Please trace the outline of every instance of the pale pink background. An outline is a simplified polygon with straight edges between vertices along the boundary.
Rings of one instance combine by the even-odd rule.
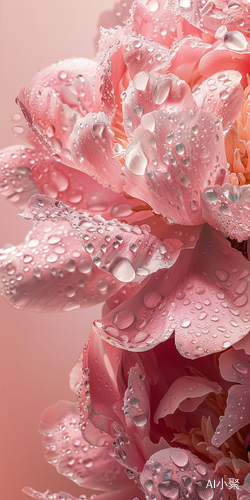
[[[0,367],[1,402],[0,417],[0,498],[7,500],[25,500],[26,496],[20,490],[25,485],[29,485],[41,491],[49,489],[53,492],[66,491],[78,497],[83,491],[66,478],[57,474],[56,470],[44,461],[41,438],[37,431],[40,415],[45,407],[54,403],[60,398],[74,399],[68,388],[68,373],[77,359],[83,344],[88,337],[93,319],[100,316],[100,306],[85,310],[80,310],[69,313],[41,315],[12,309],[0,297],[0,328],[1,332]],[[18,110],[14,101],[21,86],[28,85],[35,73],[39,70],[57,60],[73,56],[93,57],[94,52],[92,40],[96,33],[96,25],[99,13],[113,5],[113,0],[0,0],[1,11],[0,26],[1,39],[0,50],[0,148],[2,148],[18,142],[11,133],[11,115]],[[0,246],[6,243],[19,244],[31,225],[19,217],[16,210],[0,195]]]

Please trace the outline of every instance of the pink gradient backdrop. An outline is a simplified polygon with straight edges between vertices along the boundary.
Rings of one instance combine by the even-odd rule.
[[[66,491],[78,497],[83,491],[66,478],[57,474],[56,470],[44,461],[41,438],[37,431],[40,415],[44,408],[62,398],[75,399],[68,388],[68,373],[78,357],[83,344],[88,337],[93,319],[100,316],[100,306],[94,307],[86,311],[80,310],[69,313],[43,315],[11,309],[4,300],[0,298],[0,325],[1,335],[0,364],[1,400],[0,421],[1,445],[0,488],[1,498],[8,500],[23,500],[27,498],[20,490],[25,485],[29,485],[41,491],[49,489],[53,492]],[[93,57],[94,51],[92,42],[96,32],[96,25],[99,13],[113,5],[113,0],[0,0],[0,31],[1,35],[0,54],[1,77],[0,82],[0,148],[19,143],[11,133],[11,115],[18,110],[14,101],[21,86],[28,84],[38,70],[58,60],[73,56]],[[18,217],[17,211],[0,196],[1,217],[0,222],[0,247],[6,243],[16,244],[22,241],[30,226],[28,222]]]

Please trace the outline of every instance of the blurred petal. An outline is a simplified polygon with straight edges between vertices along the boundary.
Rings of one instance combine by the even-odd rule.
[[[95,321],[95,331],[109,342],[124,349],[139,351],[147,350],[168,339],[175,330],[176,346],[180,353],[186,357],[195,358],[223,350],[237,342],[247,334],[250,328],[249,301],[249,290],[247,278],[250,272],[250,264],[238,251],[231,248],[230,243],[218,232],[205,225],[195,249],[182,251],[175,265],[167,271],[161,271],[150,277],[135,295],[120,305],[101,320]],[[120,316],[131,320],[126,322],[117,320]]]
[[[0,193],[7,197],[5,198],[18,208],[23,210],[26,206],[31,196],[36,193],[39,192],[36,185],[31,178],[31,165],[28,161],[27,156],[27,147],[19,146],[12,146],[1,150],[0,155]],[[28,150],[30,153],[33,150]]]
[[[125,469],[118,465],[114,457],[113,447],[111,443],[102,447],[91,446],[84,440],[78,427],[78,421],[79,415],[76,403],[71,403],[65,400],[61,400],[54,405],[47,408],[44,412],[41,419],[39,427],[39,431],[43,436],[43,444],[46,449],[45,456],[47,461],[55,466],[58,472],[68,477],[79,485],[99,490],[109,491],[110,490],[116,490],[118,485],[125,486],[129,483]],[[67,438],[67,445],[65,450],[65,441]]]
[[[47,492],[43,493],[38,492],[32,488],[28,487],[24,487],[22,491],[29,496],[35,500],[80,500],[81,498],[86,500],[90,500],[94,497],[92,495],[88,498],[83,495],[79,498],[74,497],[67,493],[62,492],[58,493],[52,493],[48,490]],[[102,493],[94,498],[96,498],[99,500],[128,500],[128,498],[132,498],[136,495],[139,500],[144,500],[144,494],[138,489],[137,485],[134,485],[122,490],[110,491],[106,493]]]
[[[150,233],[151,230],[149,226],[135,226],[115,220],[107,221],[99,215],[91,217],[86,212],[81,214],[73,210],[62,203],[43,195],[36,196],[30,199],[28,206],[22,214],[25,219],[36,221],[41,221],[50,220],[54,222],[65,220],[70,223],[75,234],[82,243],[83,247],[93,260],[96,265],[103,270],[112,274],[117,280],[125,283],[133,281],[137,276],[144,277],[155,272],[159,269],[169,267],[173,265],[177,258],[183,245],[183,241],[178,239],[168,238],[161,240]]]
[[[176,379],[169,388],[167,392],[161,401],[155,413],[154,419],[158,424],[158,419],[164,417],[169,414],[173,414],[177,408],[184,412],[193,412],[204,400],[210,392],[214,392],[217,394],[221,391],[221,387],[217,384],[211,381],[201,377],[188,376],[184,376]]]
[[[124,173],[126,184],[124,189],[132,196],[136,196],[148,203],[156,213],[159,213],[174,223],[192,225],[201,224],[203,220],[200,205],[200,192],[212,184],[221,184],[228,176],[222,129],[220,122],[213,115],[202,110],[191,110],[184,112],[180,111],[169,114],[166,110],[159,110],[144,116],[141,124],[134,132],[133,140],[127,149],[126,158],[126,166]]]
[[[48,489],[45,493],[41,493],[27,486],[22,489],[23,494],[24,493],[35,500],[79,500],[79,497],[78,499],[67,493],[63,492],[58,493],[54,493],[52,494]],[[102,500],[100,496],[98,500]]]
[[[61,311],[69,311],[82,307],[86,307],[104,301],[108,294],[112,295],[120,284],[111,275],[100,270],[94,266],[90,257],[82,248],[81,244],[73,234],[68,222],[63,222],[56,226],[48,222],[44,224],[39,224],[30,231],[23,243],[7,251],[1,250],[0,255],[0,273],[2,280],[1,293],[8,302],[14,307],[38,312]]]
[[[189,451],[178,448],[168,448],[153,454],[145,465],[140,477],[140,481],[146,495],[150,494],[156,500],[162,500],[162,498],[185,498],[187,489],[194,500],[206,499],[207,500],[218,497],[219,499],[221,492],[221,478],[210,469],[209,466],[194,455]],[[223,489],[223,500],[229,499],[225,486]]]
[[[232,238],[242,241],[250,238],[250,220],[249,216],[250,204],[250,185],[237,186],[233,186],[230,184],[225,184],[221,186],[216,185],[211,188],[206,188],[201,196],[202,213],[204,220],[217,229],[218,229]]]
[[[231,387],[228,392],[227,406],[223,418],[221,419],[214,436],[212,440],[212,444],[218,447],[225,441],[239,430],[250,423],[250,365],[249,356],[242,350],[235,351],[234,349],[231,349],[221,355],[219,359],[221,375],[226,380],[238,384]]]

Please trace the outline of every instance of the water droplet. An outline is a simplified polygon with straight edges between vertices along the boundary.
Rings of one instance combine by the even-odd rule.
[[[248,369],[247,365],[243,362],[236,362],[234,363],[233,364],[233,368],[239,373],[245,375],[248,373]]]
[[[165,79],[159,82],[155,87],[153,94],[153,99],[155,103],[155,104],[159,105],[163,103],[167,98],[169,94],[172,84],[172,80],[168,78],[165,78]]]
[[[183,155],[185,151],[184,147],[182,143],[178,143],[175,145],[175,149],[176,151],[179,155]]]
[[[143,302],[146,308],[149,309],[153,309],[158,306],[162,299],[162,297],[160,293],[155,291],[148,291],[150,292],[146,292],[143,297]]]
[[[113,322],[117,327],[118,329],[123,330],[129,328],[134,322],[135,318],[134,314],[131,311],[125,310],[117,313],[113,320]]]
[[[78,266],[79,270],[84,274],[87,274],[91,272],[93,267],[93,263],[86,258],[84,258],[80,260]]]
[[[231,343],[227,341],[223,343],[222,346],[225,350],[226,349],[230,347],[231,345]]]
[[[65,80],[67,77],[67,73],[64,71],[60,71],[58,75],[61,80]]]
[[[248,296],[245,294],[240,296],[235,299],[234,298],[234,303],[236,307],[242,307],[247,304],[248,300]]]
[[[214,271],[216,277],[222,282],[223,282],[227,281],[229,277],[229,273],[227,271],[220,269],[218,269]]]
[[[70,301],[64,305],[62,309],[64,312],[68,312],[79,308],[81,307],[79,303],[75,301]]]
[[[171,453],[171,458],[175,464],[176,465],[179,467],[185,467],[188,463],[188,457],[186,453],[184,451],[180,450],[176,450],[172,452]]]
[[[184,328],[186,328],[190,326],[191,324],[191,320],[187,318],[184,318],[181,323],[181,326]]]
[[[192,479],[188,476],[182,476],[181,478],[185,487],[185,488],[189,488],[192,484]]]
[[[205,192],[205,196],[206,200],[210,202],[210,203],[215,202],[218,200],[218,197],[216,193],[211,189]]]
[[[200,156],[202,158],[208,158],[210,154],[210,148],[207,146],[203,145],[200,149],[199,157]]]
[[[134,107],[133,110],[134,114],[139,117],[141,117],[143,114],[143,107],[139,105],[138,105]]]
[[[108,281],[104,278],[100,280],[99,280],[97,284],[97,288],[99,292],[103,293],[107,291],[108,289]]]
[[[65,262],[64,267],[65,265],[65,270],[67,270],[69,272],[74,272],[76,269],[76,265],[75,261],[71,259],[67,259]]]
[[[97,213],[104,212],[106,209],[107,211],[107,205],[99,196],[93,195],[87,201],[87,208],[92,211]]]
[[[39,268],[35,268],[33,271],[33,275],[37,278],[41,278],[42,274],[40,269]]]
[[[237,51],[245,51],[247,47],[247,42],[245,37],[242,32],[234,31],[228,31],[224,36],[223,41],[226,48]]]
[[[212,500],[214,497],[214,491],[212,487],[209,486],[205,480],[201,480],[199,481],[195,481],[193,484],[195,488],[195,490],[200,500]]]
[[[189,184],[190,180],[189,176],[185,175],[183,175],[182,177],[181,175],[180,182],[181,184],[185,186],[187,186]]]
[[[200,475],[205,476],[207,472],[207,469],[205,465],[201,463],[200,463],[196,465],[195,464],[195,468]]]
[[[144,486],[146,489],[151,491],[153,487],[153,481],[151,480],[147,480],[144,484]]]
[[[144,91],[145,90],[149,80],[149,73],[145,71],[141,72],[140,72],[134,77],[133,82],[135,89],[138,90]]]
[[[58,260],[58,255],[56,253],[52,253],[48,255],[47,256],[46,258],[47,262],[54,263]]]
[[[158,486],[160,492],[163,496],[169,500],[170,499],[177,499],[179,494],[180,488],[180,484],[176,481],[170,479],[170,480],[160,482]]]
[[[70,203],[76,204],[81,202],[83,197],[82,194],[82,192],[78,190],[74,190],[69,193],[68,199]]]
[[[127,148],[126,161],[126,165],[127,167],[133,174],[138,175],[143,175],[145,172],[147,165],[148,162],[146,157],[141,148],[141,147],[140,143],[136,144],[132,144],[132,146]]]
[[[61,238],[59,236],[55,235],[51,235],[48,239],[48,243],[52,245],[59,243],[61,240]]]
[[[132,213],[131,206],[127,204],[123,203],[121,203],[114,206],[111,211],[111,216],[114,217],[119,217],[121,218],[130,216]]]
[[[74,297],[75,293],[75,291],[73,287],[69,286],[65,286],[64,291],[66,296],[70,298]]]
[[[152,13],[156,12],[159,8],[159,4],[157,0],[149,0],[146,5],[147,5],[147,8],[148,6],[150,12]]]
[[[145,425],[146,425],[148,419],[146,414],[142,413],[143,414],[137,415],[132,417],[132,421],[137,427],[141,427]]]
[[[112,274],[118,281],[125,282],[132,282],[135,277],[135,272],[129,260],[125,259],[121,259],[117,261],[112,265],[110,270]]]

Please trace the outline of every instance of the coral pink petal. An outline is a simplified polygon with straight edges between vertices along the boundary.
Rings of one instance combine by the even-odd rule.
[[[81,214],[60,202],[43,195],[36,195],[31,198],[28,206],[22,214],[25,219],[36,221],[41,221],[50,220],[54,222],[59,222],[65,220],[70,223],[75,234],[82,243],[84,250],[90,255],[97,267],[112,274],[117,280],[125,283],[133,281],[137,276],[144,277],[155,272],[159,269],[169,267],[173,265],[177,259],[184,242],[180,239],[165,238],[163,241],[151,234],[151,229],[148,225],[136,226],[115,220],[107,221],[99,215],[91,217],[85,212]]]
[[[89,445],[82,437],[78,424],[79,415],[76,403],[71,403],[64,400],[60,400],[54,405],[47,408],[42,415],[39,427],[39,431],[43,436],[43,444],[46,449],[45,456],[47,461],[55,466],[58,472],[68,477],[79,485],[99,490],[109,491],[110,490],[116,490],[118,485],[124,487],[129,484],[125,469],[117,464],[115,458],[112,444],[110,443],[102,447]],[[67,438],[67,451],[65,448],[65,441]]]
[[[4,195],[6,199],[19,209],[23,210],[26,206],[31,196],[36,193],[39,192],[36,185],[31,178],[31,165],[30,161],[31,159],[30,155],[33,151],[18,145],[19,146],[12,146],[1,150],[0,155],[0,193]]]
[[[250,201],[250,189],[249,185],[235,186],[226,183],[222,186],[215,185],[215,186],[205,189],[201,196],[202,213],[204,220],[208,222],[210,225],[228,235],[230,238],[242,241],[250,238],[250,221],[249,217]]]
[[[73,234],[71,228],[66,221],[56,225],[48,223],[39,224],[29,232],[23,244],[11,248],[7,251],[1,250],[0,256],[1,293],[10,304],[15,307],[39,312],[52,311],[69,311],[82,307],[86,307],[104,301],[106,297],[113,294],[120,285],[113,277],[94,266],[90,257],[82,248],[81,244]]]
[[[156,73],[149,73],[144,71],[137,74],[131,82],[125,93],[125,98],[123,101],[123,114],[125,131],[128,137],[133,137],[134,130],[140,125],[142,116],[153,111],[163,108],[167,109],[169,113],[180,110],[185,111],[194,107],[195,103],[189,86],[174,75],[171,74],[163,75]]]
[[[234,70],[239,72],[242,76],[241,84],[242,84],[244,88],[248,85],[248,81],[247,76],[249,72],[250,54],[246,53],[234,52],[225,47],[224,42],[215,42],[217,43],[213,46],[213,50],[207,51],[201,58],[199,64],[199,71],[203,78],[207,78],[215,73],[220,72],[224,72],[224,70]],[[245,35],[241,34],[244,38]]]
[[[103,113],[93,114],[89,113],[85,118],[77,121],[70,139],[73,157],[78,168],[92,177],[105,187],[119,193],[123,192],[123,182],[121,178],[121,171],[122,165],[120,161],[115,157],[116,153],[112,148],[111,135],[108,129],[109,123],[107,116]]]
[[[126,166],[124,173],[126,184],[124,189],[132,196],[136,196],[148,203],[156,213],[159,213],[174,223],[188,225],[194,225],[203,223],[200,205],[200,191],[213,184],[221,184],[228,176],[222,129],[221,125],[217,118],[203,110],[191,110],[184,112],[180,111],[169,114],[166,110],[158,110],[144,116],[140,125],[135,131],[132,142],[128,146],[126,156]]]
[[[189,84],[191,88],[199,81],[201,77],[198,62],[207,52],[211,50],[211,45],[204,42],[199,38],[194,36],[188,36],[183,39],[178,39],[175,45],[174,50],[171,51],[171,63],[169,71],[173,73],[181,79],[185,81]],[[212,73],[216,72],[213,69]]]
[[[53,157],[58,162],[63,161],[71,166],[74,165],[71,159],[70,147],[69,142],[69,137],[73,129],[75,123],[81,116],[77,111],[73,110],[65,104],[63,104],[57,96],[55,91],[48,87],[37,86],[30,89],[22,88],[16,100],[20,107],[29,128],[28,132],[24,131],[26,135],[26,140],[39,149],[45,148]]]
[[[149,396],[145,380],[145,375],[137,364],[136,366],[130,368],[128,380],[128,387],[124,396],[124,410],[126,418],[127,428],[136,433],[142,438],[150,434],[150,407]]]
[[[166,48],[153,41],[147,40],[143,37],[137,36],[139,37],[131,36],[128,40],[124,48],[124,57],[125,63],[129,72],[131,79],[133,79],[137,73],[144,71],[151,71],[166,72],[170,66],[171,62],[171,55],[169,49]]]
[[[195,88],[193,95],[198,108],[202,108],[206,111],[211,112],[222,120],[223,130],[227,132],[238,116],[240,111],[244,94],[243,88],[240,82],[242,78],[241,73],[231,70],[217,73],[212,75],[207,79],[203,81],[201,85]]]
[[[154,419],[158,424],[158,419],[164,417],[169,414],[173,414],[177,408],[184,412],[192,412],[203,402],[205,398],[210,392],[214,392],[217,394],[221,391],[221,387],[216,383],[201,377],[188,376],[184,376],[176,379],[169,388],[160,403],[155,414]]]
[[[212,440],[212,444],[218,447],[225,441],[243,427],[244,427],[250,423],[250,363],[249,356],[242,350],[237,350],[231,349],[221,355],[219,359],[221,375],[225,380],[236,383],[229,389],[228,393],[227,406],[224,415],[216,429],[215,434]]]
[[[124,349],[143,351],[153,347],[170,337],[175,330],[177,350],[186,357],[195,358],[223,350],[237,342],[247,334],[250,328],[249,305],[249,290],[247,278],[250,273],[250,264],[238,251],[231,248],[230,244],[220,233],[206,225],[194,250],[188,250],[182,251],[175,265],[167,271],[160,271],[149,279],[146,284],[134,296],[123,303],[101,320],[95,322],[95,331],[111,343]],[[127,320],[119,324],[116,318],[121,316]]]
[[[97,62],[90,59],[82,58],[70,58],[51,65],[40,71],[35,77],[32,82],[32,87],[40,86],[45,87],[51,87],[56,93],[63,104],[67,104],[71,108],[76,109],[83,114],[93,111],[93,81],[97,68]],[[81,103],[79,106],[79,98]]]
[[[186,497],[185,491],[188,491],[190,496],[193,500],[207,500],[215,498],[220,498],[221,492],[223,495],[223,499],[228,500],[228,496],[226,487],[223,488],[223,494],[221,488],[221,478],[211,470],[209,466],[189,451],[178,448],[167,448],[153,454],[146,463],[140,477],[140,482],[145,493],[149,498],[149,495],[156,500],[169,499],[181,499]]]

